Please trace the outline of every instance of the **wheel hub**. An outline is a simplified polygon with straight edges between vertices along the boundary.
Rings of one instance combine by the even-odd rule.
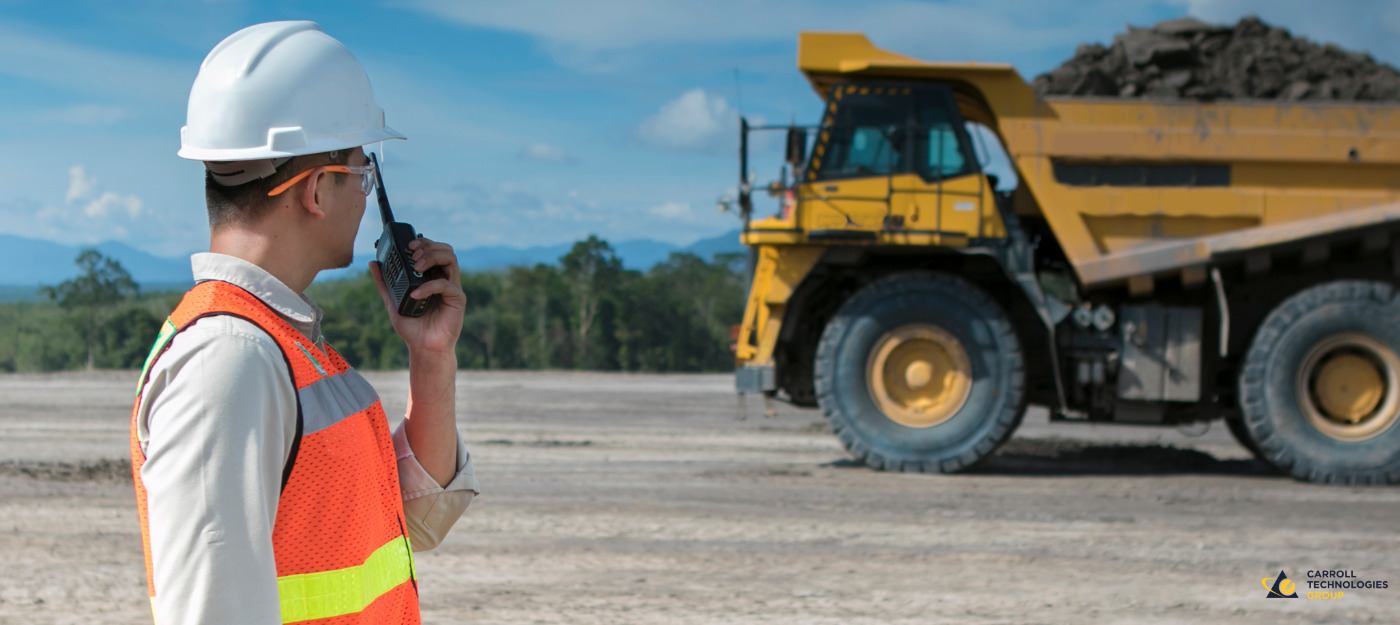
[[[933,369],[929,363],[921,360],[917,360],[909,364],[905,372],[905,379],[908,386],[912,389],[920,389],[926,386],[932,381]]]
[[[930,324],[909,324],[893,330],[877,341],[867,368],[867,381],[872,399],[881,412],[895,422],[911,427],[930,427],[946,421],[962,407],[970,394],[972,377],[970,361],[960,342],[943,328]]]
[[[1314,386],[1318,402],[1324,413],[1332,419],[1355,424],[1373,412],[1386,392],[1385,383],[1375,364],[1365,357],[1350,353],[1341,353],[1325,360],[1319,367]]]
[[[1391,427],[1400,415],[1400,359],[1392,349],[1370,337],[1358,334],[1341,334],[1325,339],[1312,348],[1305,357],[1299,370],[1297,384],[1300,404],[1310,423],[1321,432],[1337,440],[1356,441],[1373,437]]]

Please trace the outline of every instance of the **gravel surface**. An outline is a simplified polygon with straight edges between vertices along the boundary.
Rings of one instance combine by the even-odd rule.
[[[1033,410],[1013,441],[969,475],[939,476],[876,473],[850,462],[817,413],[782,406],[769,418],[753,397],[741,419],[728,376],[462,372],[460,422],[485,490],[440,548],[417,556],[425,623],[1153,623],[1392,623],[1399,603],[1400,489],[1313,486],[1278,476],[1249,458],[1219,427],[1196,439],[1173,430],[1046,423],[1044,410]],[[150,623],[125,449],[134,372],[0,376],[0,583],[0,623]],[[1389,590],[1350,591],[1340,600],[1267,601],[1260,581],[1282,569],[1305,591],[1307,570],[1341,569],[1392,584]],[[391,414],[403,412],[406,373],[369,373]]]

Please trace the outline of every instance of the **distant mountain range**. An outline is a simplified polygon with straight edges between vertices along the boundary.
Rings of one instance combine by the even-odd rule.
[[[42,285],[55,285],[76,275],[77,269],[73,261],[83,248],[93,247],[106,256],[117,259],[144,290],[182,290],[191,284],[188,257],[171,258],[155,256],[119,242],[106,242],[91,246],[72,246],[0,233],[0,301],[28,300],[37,296],[37,288]],[[744,251],[737,230],[682,246],[648,239],[631,240],[611,243],[626,268],[644,270],[667,259],[672,252],[687,252],[711,261],[715,254]],[[459,250],[459,258],[464,269],[476,271],[496,269],[517,265],[553,264],[572,247],[572,242],[554,245],[514,248],[503,246],[485,246]],[[372,256],[357,257],[352,267],[322,274],[320,279],[337,279],[352,276],[362,271]]]

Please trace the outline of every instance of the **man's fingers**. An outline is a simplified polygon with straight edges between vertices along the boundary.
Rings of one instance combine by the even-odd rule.
[[[415,271],[423,273],[434,267],[443,267],[447,280],[460,281],[460,270],[455,252],[450,244],[435,242],[425,238],[419,238],[410,243],[409,247],[413,255]]]
[[[431,249],[415,253],[414,258],[414,267],[416,271],[423,272],[430,268],[434,267],[455,268],[456,262],[456,257],[454,252],[449,248],[447,249]]]
[[[410,294],[414,299],[424,299],[435,294],[442,296],[443,302],[457,308],[465,308],[465,295],[458,283],[444,279],[435,279],[421,285]]]

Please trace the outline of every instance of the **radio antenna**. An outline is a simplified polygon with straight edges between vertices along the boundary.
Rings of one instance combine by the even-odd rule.
[[[742,93],[740,77],[740,70],[738,66],[735,66],[733,71],[736,94],[736,109],[741,118],[743,115],[743,110]]]
[[[371,153],[370,158],[374,166],[374,170],[376,178],[376,188],[378,204],[381,216],[382,223],[387,225],[395,222],[393,214],[389,203],[380,171],[379,162],[375,154]]]

